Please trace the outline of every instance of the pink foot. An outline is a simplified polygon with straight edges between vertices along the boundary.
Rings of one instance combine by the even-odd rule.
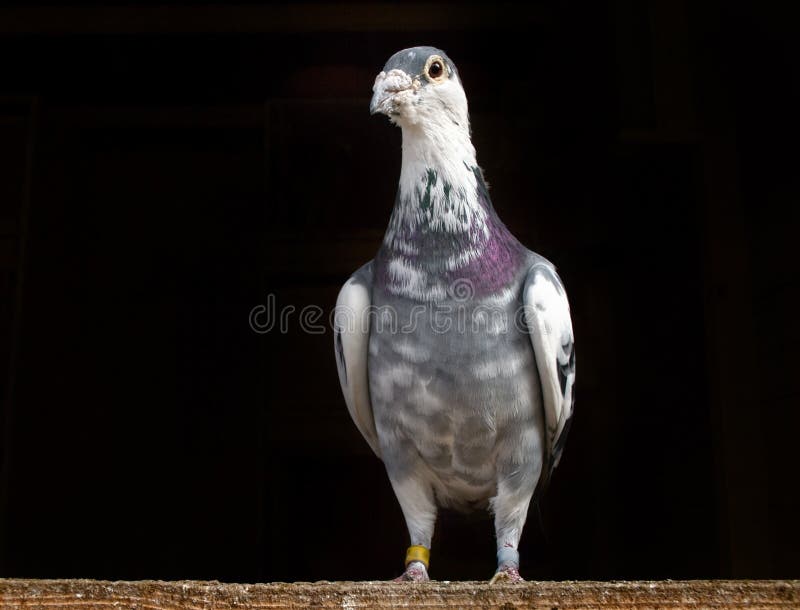
[[[511,583],[524,582],[524,579],[520,576],[518,568],[513,566],[501,566],[497,571],[490,581],[490,584],[505,583]]]
[[[393,582],[425,582],[430,580],[426,569],[422,563],[414,561],[407,566],[405,572],[400,576],[394,579]]]

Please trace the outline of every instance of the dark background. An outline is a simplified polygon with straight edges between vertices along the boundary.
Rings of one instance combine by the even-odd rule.
[[[419,44],[439,45],[457,62],[470,101],[474,140],[500,215],[524,243],[556,262],[570,292],[578,350],[577,414],[561,465],[538,515],[532,509],[522,546],[524,576],[534,579],[800,577],[798,466],[800,291],[796,249],[800,197],[798,24],[787,3],[612,0],[582,3],[551,1],[520,8],[501,4],[166,4],[159,8],[118,3],[55,8],[35,4],[0,8],[0,348],[3,409],[0,576],[255,580],[382,579],[399,574],[408,535],[383,469],[349,419],[336,378],[331,335],[300,332],[298,310],[315,303],[330,312],[341,283],[376,251],[390,211],[400,164],[400,131],[367,111],[373,78],[394,51]],[[490,518],[443,514],[434,540],[432,574],[439,579],[489,578],[495,566]],[[296,306],[285,333],[251,331],[248,315],[270,295],[278,306]]]

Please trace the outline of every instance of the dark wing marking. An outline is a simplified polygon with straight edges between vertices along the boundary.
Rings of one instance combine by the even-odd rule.
[[[341,329],[337,327],[335,330],[335,350],[337,361],[337,365],[343,374],[344,384],[347,384],[347,371],[341,334]]]

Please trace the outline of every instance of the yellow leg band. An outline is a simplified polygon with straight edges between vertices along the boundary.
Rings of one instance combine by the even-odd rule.
[[[407,550],[405,564],[406,566],[413,561],[420,561],[428,570],[429,564],[430,551],[426,547],[418,545],[412,545]]]

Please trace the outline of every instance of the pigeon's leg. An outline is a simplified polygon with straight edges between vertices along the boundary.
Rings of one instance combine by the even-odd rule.
[[[519,573],[519,557],[518,548],[528,509],[539,474],[539,468],[533,472],[527,468],[518,466],[516,471],[499,482],[497,495],[491,502],[495,517],[495,525],[497,548],[497,558],[498,564],[497,571],[489,583],[494,584],[498,582],[519,582],[524,581]]]
[[[420,582],[429,580],[428,571],[428,557],[436,516],[436,508],[432,486],[426,480],[417,473],[406,471],[401,477],[389,472],[390,480],[405,518],[410,537],[411,546],[408,550],[405,572],[396,581],[413,581]]]

